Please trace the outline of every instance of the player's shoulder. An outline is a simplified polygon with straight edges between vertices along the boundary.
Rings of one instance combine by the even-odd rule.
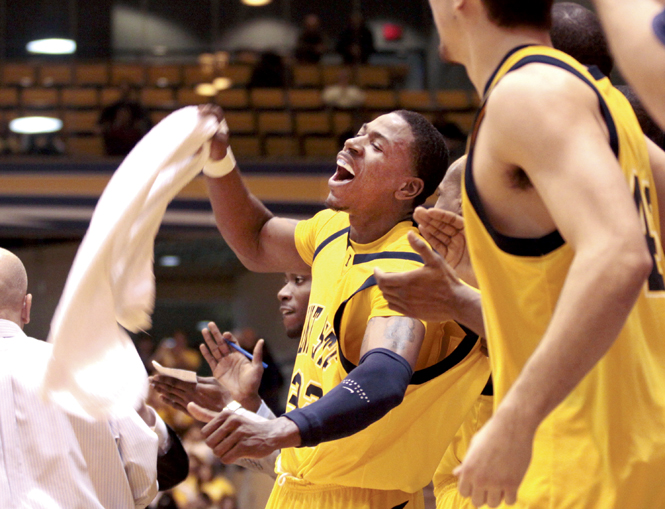
[[[504,108],[508,111],[524,108],[546,111],[551,111],[555,105],[564,104],[584,104],[597,98],[592,87],[570,71],[553,65],[542,63],[533,63],[510,72],[503,77],[494,88],[488,100],[488,108]]]

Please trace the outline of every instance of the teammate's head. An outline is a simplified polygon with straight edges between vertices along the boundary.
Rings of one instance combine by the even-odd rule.
[[[640,125],[645,135],[663,150],[665,150],[665,132],[656,123],[644,107],[640,100],[631,87],[627,85],[617,87],[627,98],[634,110]]]
[[[311,287],[311,276],[285,273],[285,284],[280,290],[277,295],[280,302],[280,310],[287,336],[293,339],[299,339],[302,333],[306,317]]]
[[[551,25],[551,13],[552,5],[554,0],[481,0],[490,21],[501,27],[510,28],[524,27],[548,30]]]
[[[462,213],[462,191],[461,186],[462,178],[466,162],[466,156],[463,156],[451,164],[446,173],[443,179],[438,186],[438,196],[435,208],[449,211],[461,215]]]
[[[0,318],[10,320],[22,327],[30,321],[30,309],[32,296],[27,293],[27,274],[24,266],[18,257],[6,249],[0,248]]]
[[[394,211],[402,214],[425,201],[434,191],[441,180],[447,166],[448,154],[444,139],[431,123],[420,114],[403,110],[399,110],[379,117],[363,126],[356,136],[346,141],[343,150],[338,154],[336,174],[329,180],[330,194],[325,203],[331,208],[357,214],[362,210],[367,214],[375,214],[381,218]]]
[[[595,65],[608,77],[613,68],[613,60],[598,16],[590,10],[578,4],[570,2],[561,2],[554,5],[552,9],[552,27],[550,31],[553,47],[572,56],[581,63],[588,66]]]

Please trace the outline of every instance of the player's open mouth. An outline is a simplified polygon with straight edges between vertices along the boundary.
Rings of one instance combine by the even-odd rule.
[[[281,314],[284,316],[286,316],[294,314],[295,312],[294,310],[288,307],[280,307]]]
[[[338,157],[336,163],[337,161],[337,169],[331,180],[336,182],[343,183],[349,182],[354,179],[355,175],[355,171],[350,163],[342,157]]]

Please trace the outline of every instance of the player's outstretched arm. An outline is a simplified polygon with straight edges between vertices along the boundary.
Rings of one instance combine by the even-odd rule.
[[[662,0],[593,0],[608,38],[613,55],[623,75],[634,89],[647,109],[660,126],[665,130],[665,17],[660,21],[655,23],[661,27],[661,39],[654,30],[654,18],[664,12],[665,4]]]
[[[483,126],[485,144],[492,158],[524,169],[537,193],[528,194],[532,209],[542,207],[575,254],[549,326],[539,344],[492,418],[473,439],[462,465],[457,470],[460,494],[472,497],[473,503],[495,507],[502,499],[514,504],[518,488],[529,465],[533,438],[540,423],[574,388],[608,350],[618,335],[643,285],[652,265],[631,193],[627,191],[626,180],[609,145],[607,132],[599,114],[597,97],[583,82],[557,68],[533,65],[506,76],[492,94]],[[500,214],[500,202],[491,200],[497,190],[485,188],[484,204],[503,220],[503,229],[517,226]],[[519,199],[526,200],[524,192],[509,207],[515,208]],[[520,97],[519,109],[515,107],[515,97]]]
[[[233,170],[221,177],[206,177],[209,195],[218,228],[225,240],[248,269],[259,272],[289,272],[308,274],[311,268],[303,262],[296,249],[294,235],[297,221],[276,217],[254,196],[249,191],[242,180],[236,164]],[[227,133],[217,133],[211,141],[211,160],[220,161],[226,157],[229,138]],[[200,108],[201,115],[214,115],[222,121],[223,115],[221,108],[209,105]]]
[[[390,308],[407,316],[430,322],[444,322],[450,320],[455,320],[484,337],[484,327],[479,293],[461,282],[456,273],[442,256],[431,250],[427,244],[410,231],[408,237],[411,246],[423,259],[425,263],[423,267],[411,271],[396,273],[388,273],[375,269],[375,275],[378,285],[389,304]]]
[[[197,377],[197,383],[186,382],[170,376],[157,374],[150,377],[150,383],[153,389],[158,393],[160,398],[163,402],[176,409],[183,412],[188,413],[187,406],[190,402],[194,402],[200,406],[215,411],[222,411],[225,405],[234,400],[231,394],[213,377]]]

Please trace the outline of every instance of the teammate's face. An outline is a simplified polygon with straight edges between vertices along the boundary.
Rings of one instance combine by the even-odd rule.
[[[414,138],[408,123],[399,114],[391,113],[379,117],[361,128],[357,136],[346,141],[343,149],[337,156],[337,171],[329,180],[330,193],[326,201],[326,205],[336,210],[346,210],[354,214],[364,209],[375,212],[382,211],[409,179],[413,179],[412,169],[413,163],[411,148]]]
[[[437,200],[435,208],[455,213],[460,215],[462,214],[461,201],[461,182],[462,174],[466,160],[466,155],[451,164],[442,181],[437,188]]]
[[[278,293],[277,296],[280,302],[280,310],[287,336],[294,339],[300,338],[305,321],[311,288],[311,276],[287,273],[285,279],[285,284]]]
[[[440,39],[439,54],[441,60],[449,62],[455,62],[454,53],[452,49],[452,45],[454,34],[454,27],[453,23],[455,19],[452,0],[429,0],[438,34]]]

